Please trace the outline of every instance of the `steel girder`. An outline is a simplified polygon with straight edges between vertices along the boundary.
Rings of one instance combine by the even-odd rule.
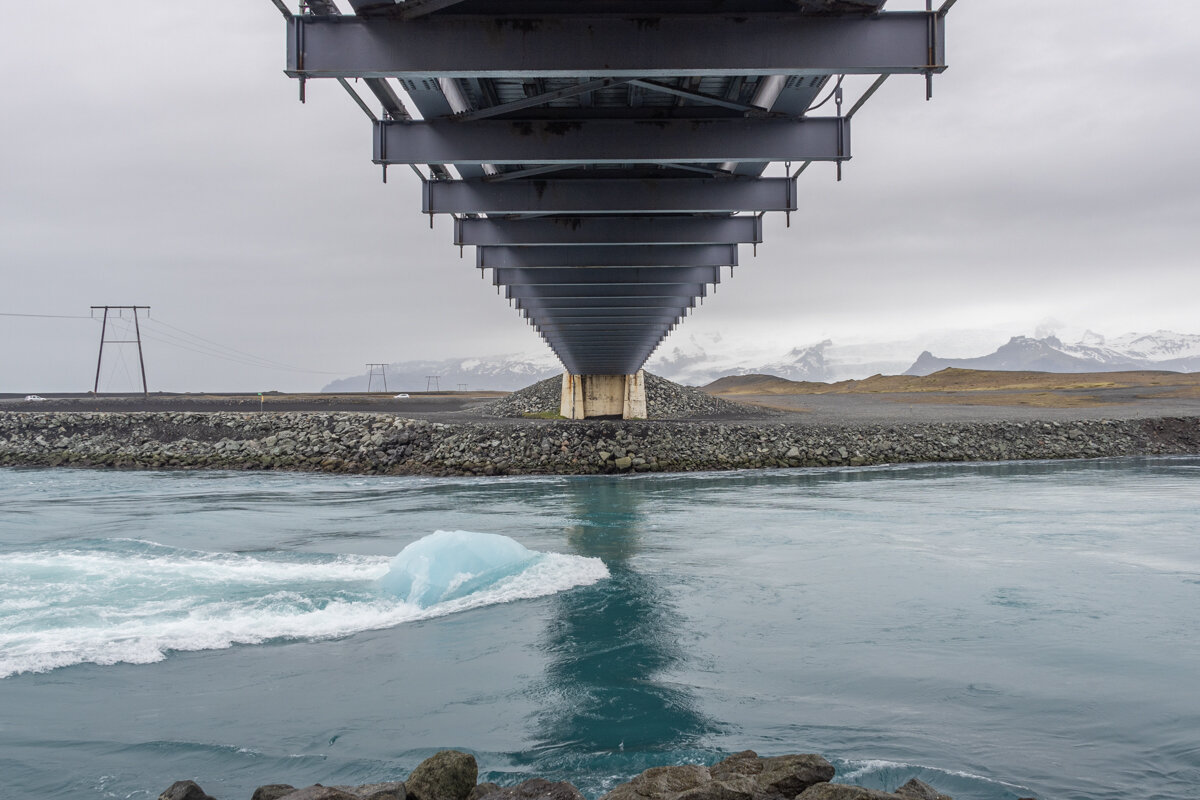
[[[694,307],[694,298],[624,298],[617,304],[606,298],[590,298],[517,298],[514,307],[527,314],[531,312],[551,312],[571,310],[581,313],[596,312],[610,313],[616,311],[631,313],[642,311],[674,310],[682,313]]]
[[[609,308],[601,309],[579,308],[540,308],[531,310],[523,309],[527,318],[541,320],[566,319],[581,321],[646,320],[664,318],[673,319],[682,315],[688,307],[673,306],[657,308]]]
[[[707,296],[707,284],[698,282],[691,284],[670,285],[656,284],[643,285],[623,284],[583,287],[532,285],[515,286],[509,285],[505,287],[504,294],[507,299],[514,300],[528,299],[533,300],[600,300],[607,301],[632,299],[637,300],[651,299],[685,302]]]
[[[558,245],[610,245],[623,244],[668,245],[762,243],[762,218],[757,215],[741,216],[583,216],[516,219],[478,218],[455,218],[454,244],[461,246],[505,245],[515,247]]]
[[[493,270],[494,284],[510,286],[560,286],[583,285],[604,286],[617,288],[632,285],[688,285],[698,283],[720,283],[720,267],[687,266],[683,267],[578,267],[556,268],[498,268]]]
[[[737,266],[737,245],[635,245],[614,244],[610,245],[560,245],[537,247],[522,247],[489,245],[476,247],[478,268],[621,267],[733,266]]]
[[[890,12],[867,16],[815,16],[792,13],[731,15],[685,14],[670,16],[580,16],[526,15],[514,18],[431,15],[417,23],[385,18],[337,16],[299,16],[288,19],[287,75],[306,78],[569,77],[576,76],[641,78],[726,75],[814,75],[921,73],[944,70],[944,18],[935,12]]]
[[[797,210],[796,180],[789,178],[737,178],[653,179],[611,178],[607,179],[549,179],[491,183],[479,180],[447,181],[428,181],[423,184],[423,213],[484,214],[568,214],[723,213]]]
[[[840,161],[850,159],[849,121],[843,118],[786,119],[732,118],[696,120],[639,120],[613,119],[539,122],[486,120],[465,124],[446,119],[420,122],[383,120],[375,123],[374,162],[380,164],[563,164],[567,165],[716,163],[739,161]]]

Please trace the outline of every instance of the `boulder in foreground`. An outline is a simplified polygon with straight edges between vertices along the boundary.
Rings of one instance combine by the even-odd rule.
[[[603,796],[600,800],[953,800],[915,777],[892,793],[848,785],[830,783],[836,772],[832,764],[817,754],[803,754],[762,757],[750,749],[735,754],[710,767],[695,764],[655,767],[647,770]],[[533,778],[507,788],[488,782],[477,784],[478,770],[474,755],[448,749],[437,753],[416,766],[406,782],[392,782],[347,786],[325,786],[318,784],[299,789],[283,783],[258,787],[251,800],[454,800],[586,800],[572,783]],[[159,796],[159,800],[215,800],[192,781],[178,781]]]

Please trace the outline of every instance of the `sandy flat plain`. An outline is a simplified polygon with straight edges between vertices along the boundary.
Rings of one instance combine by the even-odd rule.
[[[741,376],[723,379],[706,388],[714,395],[748,406],[745,418],[821,424],[1047,420],[1200,417],[1200,373],[1134,372],[1067,374],[944,370],[928,377],[886,376],[830,384],[788,381],[770,376]],[[445,421],[476,419],[471,410],[508,393],[475,391],[471,392],[409,392],[407,398],[396,398],[393,393],[305,394],[268,393],[261,398],[263,411],[376,412]],[[170,394],[153,392],[148,399],[138,395],[47,394],[44,402],[25,401],[23,394],[0,395],[0,411],[260,411],[258,394],[218,393]]]

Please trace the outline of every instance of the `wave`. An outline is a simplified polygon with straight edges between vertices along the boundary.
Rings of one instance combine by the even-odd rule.
[[[606,578],[609,572],[599,559],[531,551],[529,560],[488,582],[474,582],[443,601],[422,605],[388,591],[379,581],[389,573],[389,558],[338,554],[271,553],[247,554],[208,552],[176,548],[144,540],[105,539],[58,548],[0,553],[0,666],[0,679],[79,664],[151,663],[165,659],[170,652],[210,650],[288,640],[325,640],[494,605],[549,595]]]

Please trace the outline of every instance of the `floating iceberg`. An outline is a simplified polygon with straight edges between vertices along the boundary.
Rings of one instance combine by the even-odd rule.
[[[503,535],[463,531],[437,531],[406,546],[391,562],[389,572],[380,579],[381,588],[407,602],[423,607],[463,597],[489,587],[506,578],[516,575],[535,563],[542,555]]]

